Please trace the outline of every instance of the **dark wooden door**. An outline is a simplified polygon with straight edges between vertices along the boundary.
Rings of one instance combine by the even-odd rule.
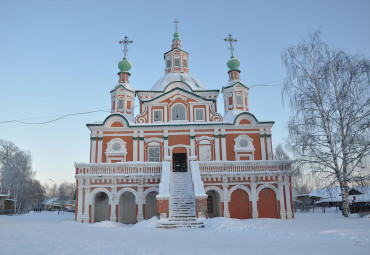
[[[185,172],[187,171],[186,158],[186,153],[174,153],[173,156],[173,172]]]

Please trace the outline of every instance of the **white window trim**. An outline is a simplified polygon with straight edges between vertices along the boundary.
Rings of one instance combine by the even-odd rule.
[[[125,101],[124,97],[119,97],[117,101],[117,110],[124,110],[125,106]],[[122,108],[119,107],[119,103],[120,101],[124,102],[122,104]]]
[[[187,121],[187,108],[184,104],[180,103],[175,103],[177,104],[172,105],[170,113],[171,122],[183,122]],[[182,120],[173,120],[172,117],[173,109],[176,105],[180,105],[185,108],[185,118]]]
[[[237,92],[235,98],[236,102],[235,102],[237,106],[243,106],[243,94],[241,92]],[[242,102],[238,102],[238,97],[240,97],[240,101]]]
[[[182,60],[178,57],[175,57],[174,60],[173,67],[180,67],[181,65],[181,61],[179,60]],[[176,65],[176,63],[177,59],[179,63],[178,64],[180,65]]]
[[[159,123],[163,123],[164,116],[163,113],[163,109],[153,109],[153,122]],[[161,120],[155,120],[155,112],[160,112]]]
[[[161,153],[160,146],[149,146],[148,149],[148,162],[160,162],[161,157]],[[159,152],[158,161],[150,161],[150,149],[155,149],[153,148],[158,149]]]
[[[205,122],[206,119],[205,114],[204,108],[195,108],[194,111],[195,115],[194,113],[194,121],[197,122]],[[202,120],[198,120],[197,117],[197,111],[200,111],[198,110],[202,111],[203,120],[202,118]]]

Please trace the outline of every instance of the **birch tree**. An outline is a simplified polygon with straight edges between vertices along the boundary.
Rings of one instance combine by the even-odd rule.
[[[289,121],[289,139],[296,157],[301,163],[310,165],[311,170],[324,174],[328,178],[333,178],[340,187],[342,194],[342,215],[347,218],[349,214],[349,203],[348,199],[349,183],[362,174],[365,161],[370,156],[370,141],[369,137],[370,117],[370,67],[369,60],[359,55],[352,55],[337,49],[332,49],[320,39],[320,31],[316,31],[307,38],[297,44],[282,51],[282,59],[287,71],[287,78],[283,88],[283,95],[288,97],[292,114]]]
[[[0,160],[1,180],[1,184],[4,190],[7,190],[10,194],[11,198],[14,199],[14,213],[19,213],[23,207],[24,208],[28,205],[29,201],[28,197],[31,191],[30,186],[30,182],[33,180],[35,173],[32,169],[31,164],[31,157],[30,153],[21,150],[11,142],[5,141],[0,140]]]

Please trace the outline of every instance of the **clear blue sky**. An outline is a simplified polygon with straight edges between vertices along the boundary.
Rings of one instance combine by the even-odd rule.
[[[127,34],[133,41],[128,57],[132,64],[130,83],[137,90],[149,89],[164,73],[163,53],[169,50],[174,30],[172,21],[176,18],[180,20],[179,30],[183,48],[190,53],[189,72],[203,82],[207,89],[220,89],[228,80],[226,63],[229,57],[227,46],[223,39],[230,33],[238,39],[235,55],[241,62],[241,78],[247,86],[284,79],[285,71],[281,63],[281,50],[296,43],[310,32],[321,28],[323,39],[333,46],[342,48],[352,53],[359,53],[370,57],[370,1],[186,1],[0,1],[0,85],[1,91],[0,110],[0,121],[57,115],[110,108],[110,91],[117,83],[117,63],[123,56],[121,47],[117,42]],[[87,115],[73,116],[45,125],[29,125],[13,123],[0,124],[0,139],[11,140],[22,149],[31,151],[33,158],[33,167],[37,172],[36,178],[45,184],[51,178],[57,182],[74,181],[74,162],[89,162],[89,131],[84,124],[88,122],[103,120],[107,113],[97,113]],[[250,110],[260,120],[274,120],[273,142],[275,146],[287,136],[286,126],[289,115],[289,106],[282,107],[281,87],[272,87],[255,87],[250,89]],[[29,121],[45,121],[51,118]],[[223,114],[223,106],[218,111]]]

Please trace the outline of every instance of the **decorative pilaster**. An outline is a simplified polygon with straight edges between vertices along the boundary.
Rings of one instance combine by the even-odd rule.
[[[117,222],[117,217],[116,206],[118,205],[117,190],[117,186],[115,186],[115,180],[113,180],[112,197],[110,202],[111,208],[111,210],[110,221],[115,222]]]
[[[194,129],[191,129],[190,134],[190,155],[189,160],[195,160],[197,159],[195,153],[195,134]]]
[[[281,219],[286,219],[286,212],[284,202],[284,184],[282,178],[282,176],[278,176],[278,188],[280,204],[280,215]]]
[[[98,146],[97,159],[97,163],[101,163],[102,161],[102,154],[103,136],[98,136]]]
[[[215,157],[216,161],[220,161],[220,150],[219,137],[218,130],[215,130],[214,136],[215,140]]]
[[[228,202],[229,204],[229,196],[228,185],[227,183],[222,185],[223,189],[224,204],[224,208],[223,215],[225,218],[230,218],[229,206]]]
[[[77,221],[82,222],[82,217],[83,213],[82,209],[83,203],[83,186],[79,183],[82,182],[82,179],[78,179],[78,197],[77,204],[78,202],[77,211]]]
[[[266,160],[266,156],[265,141],[264,136],[265,136],[264,134],[260,134],[260,138],[261,152],[262,160]]]
[[[169,155],[168,140],[168,133],[166,130],[165,133],[163,137],[164,141],[164,160],[168,161],[172,160],[171,159]]]
[[[257,201],[258,201],[257,187],[257,183],[255,181],[255,177],[252,177],[251,180],[251,185],[250,183],[251,188],[252,198],[252,218],[256,218],[260,217],[258,215]]]
[[[92,203],[92,199],[90,194],[89,183],[85,183],[84,190],[84,200],[83,198],[84,205],[83,216],[84,222],[89,222],[89,220],[91,216],[89,211],[89,207]]]
[[[143,163],[144,159],[144,138],[142,134],[140,134],[139,137],[139,161],[142,161]]]
[[[91,142],[90,149],[90,163],[95,163],[96,161],[96,143],[97,137],[95,136],[91,136],[90,138]]]
[[[222,156],[222,160],[225,161],[227,160],[226,143],[226,134],[225,129],[221,129],[221,144]]]
[[[287,219],[292,219],[291,201],[290,192],[290,184],[287,176],[284,176],[284,181],[285,193],[286,199],[287,215]]]
[[[271,134],[267,134],[266,136],[267,152],[268,160],[272,160],[272,155],[271,140]]]
[[[138,138],[134,133],[133,140],[133,161],[137,161],[138,159]]]
[[[137,200],[138,207],[137,222],[142,221],[144,219],[143,214],[143,197],[142,199],[143,193],[143,185],[141,184],[139,184],[137,190],[138,188],[137,192],[138,196],[138,202]]]

